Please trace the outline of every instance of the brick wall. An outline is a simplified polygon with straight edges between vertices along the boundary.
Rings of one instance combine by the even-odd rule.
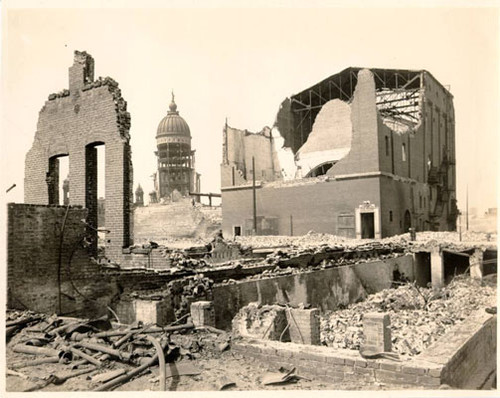
[[[497,340],[497,317],[487,313],[482,309],[474,313],[462,323],[455,326],[444,336],[418,357],[420,359],[443,366],[443,371],[441,376],[442,382],[454,387],[476,389],[497,366],[496,362]]]
[[[290,369],[295,368],[298,375],[332,383],[343,381],[349,381],[380,382],[394,384],[416,385],[429,388],[437,388],[440,384],[440,373],[443,366],[430,364],[414,366],[409,363],[403,363],[381,359],[377,360],[368,360],[361,357],[357,351],[351,350],[334,350],[327,347],[275,342],[275,341],[254,341],[239,340],[232,343],[232,351],[248,358],[254,358],[267,365],[271,369],[276,370],[282,367]]]
[[[255,157],[255,175],[257,180],[273,181],[280,178],[281,172],[273,139],[272,139],[270,130],[267,126],[260,133],[251,133],[245,130],[240,130],[226,125],[224,129],[224,153],[226,157],[222,160],[228,172],[222,174],[221,186],[233,186],[231,166],[235,168],[235,179],[252,182],[252,157]]]
[[[299,309],[291,308],[287,313],[287,321],[290,326],[289,330],[291,342],[312,345],[320,345],[320,313],[318,309]]]
[[[327,174],[332,176],[337,175],[356,173],[374,172],[379,170],[378,137],[378,117],[376,105],[375,84],[373,73],[365,69],[358,72],[358,78],[351,106],[351,113],[352,127],[353,131],[350,152],[330,169]]]
[[[46,179],[49,168],[49,159],[64,155],[69,155],[70,204],[90,208],[89,223],[95,224],[94,214],[97,210],[96,176],[96,165],[93,157],[95,145],[105,144],[105,170],[106,228],[112,232],[106,235],[106,256],[112,260],[120,262],[122,248],[132,244],[132,221],[129,216],[132,202],[132,167],[129,140],[130,114],[126,111],[127,105],[116,82],[109,78],[93,80],[93,58],[85,53],[75,52],[74,65],[70,68],[69,85],[70,89],[57,94],[51,94],[40,112],[34,142],[26,156],[25,165],[25,203],[40,204],[49,204],[49,189]],[[51,183],[57,185],[57,180]]]
[[[83,248],[81,241],[85,234],[85,226],[81,221],[87,215],[87,210],[80,207],[70,207],[66,213],[66,206],[50,206],[19,204],[8,204],[7,274],[8,298],[7,307],[21,309],[26,308],[47,313],[59,312],[58,275],[60,276],[61,296],[61,314],[91,314],[95,316],[106,311],[105,305],[117,294],[116,286],[111,279],[101,276],[97,264],[91,261],[88,249]],[[100,304],[92,300],[86,300],[76,291],[74,287],[85,296],[98,300]],[[61,247],[61,233],[64,224]]]
[[[249,341],[244,339],[233,341],[231,350],[245,357],[256,359],[275,370],[282,366],[290,369],[295,367],[298,375],[308,376],[332,383],[345,380],[362,380],[366,382],[377,382],[406,385],[412,385],[429,389],[437,389],[440,384],[447,384],[454,388],[478,389],[491,373],[496,370],[496,316],[488,315],[482,308],[462,323],[455,326],[419,356],[397,362],[386,359],[363,359],[358,351],[337,349],[307,345],[258,340]]]
[[[269,186],[271,187],[256,188],[257,216],[272,217],[277,217],[278,235],[290,235],[293,228],[293,235],[303,235],[312,230],[319,233],[339,234],[339,229],[338,217],[346,214],[354,216],[355,208],[367,200],[376,205],[380,205],[380,177],[373,177],[338,181],[318,181],[313,184],[284,185],[280,187]],[[225,236],[232,236],[234,226],[241,226],[243,231],[246,219],[253,218],[253,200],[251,187],[240,189],[222,190],[222,213],[223,217],[222,228]],[[352,231],[354,235],[354,225]]]

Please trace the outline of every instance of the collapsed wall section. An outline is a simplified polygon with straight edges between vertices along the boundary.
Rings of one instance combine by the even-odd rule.
[[[221,187],[240,185],[251,183],[253,176],[252,158],[254,158],[255,164],[255,178],[260,181],[274,181],[281,178],[281,170],[271,129],[265,127],[260,133],[252,133],[246,130],[241,130],[225,125],[223,135],[223,162],[221,166]]]
[[[351,119],[351,108],[349,104],[338,99],[334,99],[326,103],[318,114],[308,139],[298,151],[296,157],[296,163],[305,177],[324,174],[321,170],[317,170],[319,166],[324,165],[330,167],[348,154],[351,149],[351,145],[353,129]]]
[[[69,68],[69,88],[57,94],[51,94],[40,112],[34,142],[26,156],[25,165],[25,202],[35,204],[59,204],[56,193],[59,179],[65,176],[58,176],[58,156],[69,156],[69,181],[70,185],[69,204],[86,207],[89,211],[87,221],[92,227],[97,228],[97,146],[105,145],[105,173],[106,227],[110,231],[106,238],[106,256],[113,261],[120,262],[122,248],[130,245],[133,239],[131,212],[133,198],[132,189],[132,171],[131,150],[129,142],[130,115],[127,111],[127,105],[116,82],[110,78],[94,80],[94,60],[88,53],[75,51],[74,65]]]
[[[328,175],[337,175],[372,172],[378,171],[377,113],[376,103],[375,84],[373,73],[366,68],[358,72],[357,84],[354,91],[352,101],[350,105],[351,109],[352,137],[350,152],[328,171]]]

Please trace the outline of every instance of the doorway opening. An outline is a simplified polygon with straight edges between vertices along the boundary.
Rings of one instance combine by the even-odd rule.
[[[411,216],[409,210],[406,210],[405,215],[404,213],[403,229],[403,233],[404,233],[408,232],[412,225],[411,224]]]
[[[234,226],[233,229],[233,234],[236,238],[236,236],[241,236],[241,226]]]
[[[88,211],[87,222],[89,235],[94,237],[91,243],[91,250],[97,253],[98,236],[97,231],[104,218],[105,210],[105,198],[98,195],[104,195],[105,178],[104,177],[104,151],[105,147],[103,142],[94,142],[86,146],[85,165],[85,206]]]
[[[361,238],[364,239],[374,239],[375,237],[374,215],[374,212],[365,212],[361,213]]]
[[[51,205],[65,205],[69,204],[69,196],[65,197],[64,186],[65,184],[69,186],[68,176],[69,172],[69,156],[66,154],[60,154],[49,158],[49,170],[46,175],[46,181],[48,189],[48,203]],[[69,194],[69,187],[68,189],[68,196]]]

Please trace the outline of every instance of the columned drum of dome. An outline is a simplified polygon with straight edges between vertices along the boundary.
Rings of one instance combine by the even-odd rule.
[[[172,101],[166,116],[161,121],[158,126],[156,138],[157,142],[157,151],[155,152],[158,161],[157,188],[159,198],[169,198],[175,189],[183,196],[187,196],[196,189],[195,183],[194,160],[195,151],[191,149],[191,141],[190,128],[184,119],[179,115],[173,93],[172,95]]]

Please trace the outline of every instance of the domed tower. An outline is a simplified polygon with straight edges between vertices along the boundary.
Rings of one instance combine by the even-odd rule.
[[[140,206],[144,206],[144,201],[143,197],[144,193],[142,188],[140,184],[139,184],[135,192],[135,196],[136,202],[135,200],[135,205],[139,207]]]
[[[191,149],[191,141],[190,128],[184,119],[178,113],[173,92],[172,99],[167,116],[162,119],[158,126],[156,138],[157,142],[157,149],[156,153],[158,160],[157,187],[159,199],[169,197],[175,189],[183,196],[188,196],[190,192],[195,192],[196,188],[196,174],[194,170],[194,157],[195,151]]]

